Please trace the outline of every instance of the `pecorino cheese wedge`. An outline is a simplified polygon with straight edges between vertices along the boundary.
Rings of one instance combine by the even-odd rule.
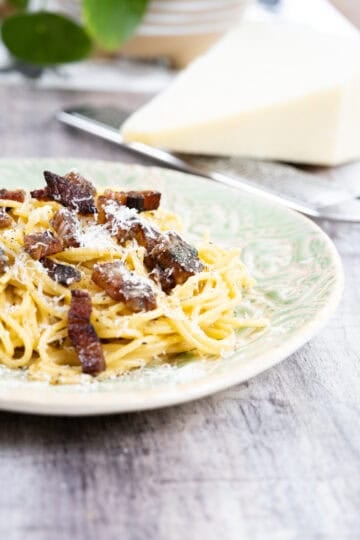
[[[246,23],[225,37],[221,42],[191,65],[162,93],[129,118],[122,128],[125,141],[136,141],[181,152],[228,156],[239,156],[324,165],[334,165],[360,158],[360,40],[357,36],[346,38],[319,32],[304,26],[267,23]]]

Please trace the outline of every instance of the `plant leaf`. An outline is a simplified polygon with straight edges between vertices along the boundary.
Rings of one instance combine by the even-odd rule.
[[[27,5],[28,7],[29,0],[7,0],[7,3],[12,6],[18,9],[26,9]]]
[[[90,34],[98,43],[103,48],[110,51],[116,49],[131,36],[137,26],[140,22],[146,10],[149,0],[83,0],[83,17],[87,29]]]
[[[68,18],[57,14],[41,11],[39,12],[18,14],[7,18],[3,23],[1,30],[3,42],[14,57],[31,64],[42,65],[58,64],[80,60],[89,55],[92,47],[91,40],[83,28]]]

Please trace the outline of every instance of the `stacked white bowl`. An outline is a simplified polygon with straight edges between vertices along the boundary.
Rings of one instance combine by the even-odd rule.
[[[239,22],[244,9],[252,0],[150,0],[146,14],[134,37],[120,49],[123,53],[130,56],[149,57],[167,56],[177,65],[182,66],[204,51],[228,30]],[[52,9],[70,14],[77,19],[81,19],[81,0],[47,0],[46,8]],[[41,7],[44,0],[32,0],[33,7]]]
[[[205,50],[228,30],[240,21],[244,9],[251,0],[152,0],[142,23],[138,29],[135,36],[123,49],[125,54],[149,57],[164,55],[170,57],[177,65],[183,65]]]
[[[186,35],[217,32],[224,32],[239,19],[246,4],[246,0],[153,0],[150,4],[149,9],[138,32],[139,35],[153,36],[154,35]]]

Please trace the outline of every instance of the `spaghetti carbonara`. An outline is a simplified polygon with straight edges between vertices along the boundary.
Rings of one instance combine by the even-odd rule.
[[[235,347],[236,330],[243,328],[259,329],[266,325],[266,320],[236,317],[233,310],[242,304],[243,296],[253,283],[241,261],[238,249],[225,250],[209,241],[203,241],[196,249],[183,239],[179,217],[159,208],[160,195],[155,192],[125,192],[113,189],[97,192],[91,184],[75,172],[62,177],[48,172],[45,176],[47,184],[45,188],[31,192],[0,190],[0,362],[9,368],[27,370],[30,379],[45,380],[55,384],[75,383],[90,377],[102,379],[121,375],[133,369],[158,363],[170,362],[180,354],[190,352],[202,358],[218,358]]]

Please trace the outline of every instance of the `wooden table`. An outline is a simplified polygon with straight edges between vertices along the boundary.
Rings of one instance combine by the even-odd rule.
[[[0,538],[4,540],[198,540],[347,540],[360,538],[360,403],[359,392],[360,370],[360,225],[321,223],[335,242],[342,256],[346,274],[346,289],[341,307],[326,329],[301,350],[277,367],[246,383],[209,398],[182,406],[152,412],[83,419],[49,418],[0,413]],[[30,88],[0,88],[1,114],[0,118],[1,156],[73,156],[132,161],[132,157],[122,153],[114,146],[65,129],[54,120],[53,113],[62,106],[84,102],[119,104],[119,96],[36,91]],[[141,100],[135,96],[123,95],[120,100],[123,106],[135,107]]]

